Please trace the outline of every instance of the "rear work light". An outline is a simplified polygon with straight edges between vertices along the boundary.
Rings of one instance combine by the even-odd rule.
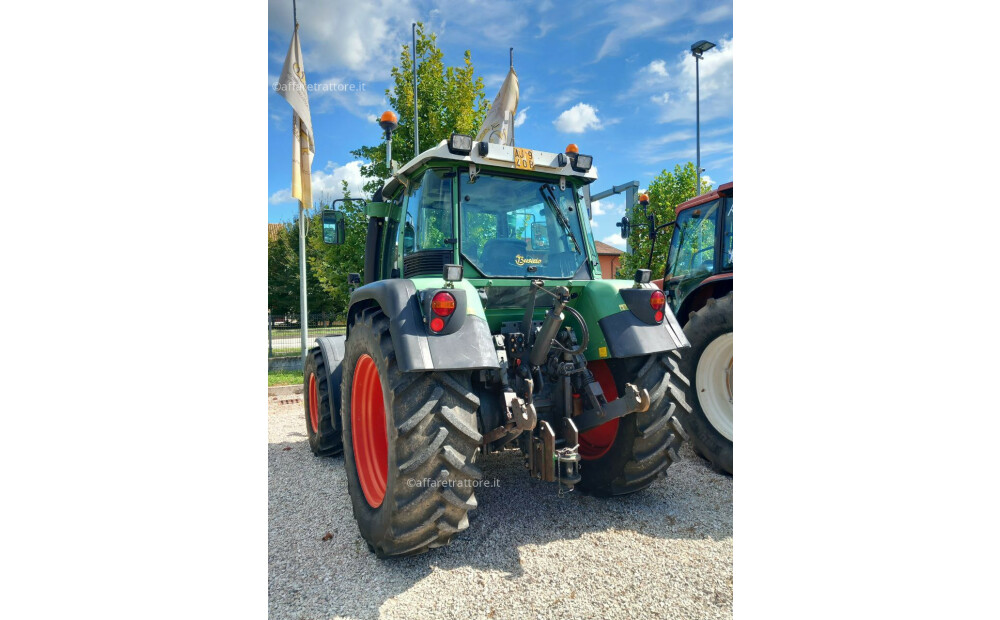
[[[463,155],[469,155],[472,149],[473,144],[473,140],[472,136],[456,133],[452,133],[448,142],[449,151],[454,154]]]
[[[579,172],[588,172],[592,166],[593,157],[589,155],[579,154],[571,158],[572,169]]]
[[[446,292],[439,292],[432,298],[431,307],[432,311],[437,315],[441,317],[447,317],[454,313],[456,306],[455,298],[450,294]]]

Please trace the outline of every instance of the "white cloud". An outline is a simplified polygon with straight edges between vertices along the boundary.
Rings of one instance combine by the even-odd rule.
[[[388,105],[383,91],[366,82],[352,82],[337,76],[333,76],[320,81],[312,82],[313,89],[309,94],[310,105],[313,114],[328,113],[339,108],[346,111],[356,117],[368,120],[374,115],[380,114]]]
[[[694,161],[696,153],[695,146],[696,133],[694,128],[675,131],[653,138],[642,140],[633,151],[633,157],[644,163],[654,163],[672,159],[690,160]],[[712,140],[712,138],[719,138],[732,135],[732,127],[724,127],[709,130],[701,129],[703,163],[706,154],[727,152],[731,153],[732,149],[731,137],[727,140]]]
[[[732,16],[732,5],[728,3],[725,3],[702,13],[695,18],[696,23],[703,24],[716,22]]]
[[[558,131],[564,133],[582,133],[589,129],[602,129],[602,124],[600,120],[597,116],[597,111],[593,106],[581,102],[569,109],[562,112],[559,116],[553,123]]]
[[[600,11],[590,11],[588,18],[600,26],[598,31],[607,33],[594,61],[598,61],[606,56],[635,51],[636,47],[647,47],[661,44],[669,33],[676,30],[667,26],[689,18],[699,4],[686,0],[624,0],[602,6]]]
[[[617,200],[610,198],[604,200],[594,201],[591,204],[593,215],[598,216],[610,214],[624,214],[624,200]]]
[[[308,79],[315,73],[337,68],[343,68],[364,79],[383,79],[399,56],[401,42],[410,42],[410,25],[419,15],[409,0],[373,0],[366,2],[339,2],[334,11],[303,1],[298,8],[299,35],[305,57],[305,70]],[[269,29],[283,42],[282,61],[292,32],[292,17],[289,3],[283,0],[270,0],[268,11]]]
[[[701,179],[703,183],[707,183],[713,186],[714,188],[715,184],[715,181],[707,174],[701,174]]]
[[[349,192],[355,197],[364,197],[363,187],[364,183],[360,170],[362,164],[361,160],[356,160],[339,167],[335,162],[328,162],[324,170],[314,170],[311,177],[312,193],[315,200],[329,198],[334,199],[342,196],[341,182],[347,179]],[[271,195],[268,202],[273,205],[287,203],[293,201],[290,188],[284,188]]]
[[[699,72],[701,117],[702,122],[719,117],[732,117],[733,103],[733,40],[721,39],[716,47],[704,53]],[[686,50],[679,60],[679,74],[674,82],[678,96],[672,98],[664,105],[660,122],[668,122],[678,120],[693,120],[695,116],[696,84],[695,58]]]
[[[518,112],[515,118],[514,127],[519,127],[528,119],[527,111],[531,108],[528,106],[519,111]]]
[[[643,144],[638,148],[635,156],[644,163],[653,163],[662,161],[677,160],[694,162],[697,154],[695,142],[689,142],[684,146],[675,146],[672,150],[666,151],[659,149],[654,145]],[[731,154],[734,146],[731,140],[704,141],[706,133],[702,132],[701,154],[704,168],[705,156],[717,154]]]
[[[640,3],[619,5],[613,11],[619,24],[608,33],[599,51],[595,60],[600,60],[606,56],[617,53],[622,48],[622,43],[635,40],[646,34],[659,29],[668,24],[669,20],[664,16],[662,7],[652,11],[647,7],[643,7]]]
[[[498,89],[501,85],[506,77],[507,73],[491,73],[483,76],[484,88],[487,93],[492,92],[495,86]]]
[[[652,60],[652,62],[641,70],[643,72],[657,79],[664,79],[669,78],[669,73],[666,67],[666,63],[663,59]]]
[[[657,122],[694,121],[696,113],[695,106],[696,95],[695,60],[686,47],[678,52],[669,68],[666,61],[654,60],[634,73],[631,87],[618,95],[617,101],[633,101],[637,94],[645,97],[659,108]],[[714,48],[705,53],[699,64],[701,118],[703,123],[716,118],[733,118],[733,43],[731,39],[720,39]]]
[[[433,20],[423,20],[428,30],[437,34],[439,46],[444,40],[463,49],[472,48],[475,58],[476,50],[491,49],[502,50],[503,57],[506,61],[508,45],[517,40],[521,32],[535,24],[535,17],[525,10],[524,3],[517,0],[491,0],[487,3],[481,2],[458,3],[452,0],[431,0]],[[517,48],[515,48],[515,64],[517,61]]]
[[[615,233],[606,237],[601,240],[602,242],[615,247],[624,251],[626,247],[626,241],[619,233]]]
[[[293,199],[291,195],[290,188],[285,188],[278,191],[271,195],[269,199],[269,204],[275,205],[287,203],[292,201]]]

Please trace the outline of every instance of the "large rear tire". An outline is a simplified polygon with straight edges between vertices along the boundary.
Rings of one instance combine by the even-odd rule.
[[[399,372],[386,317],[378,307],[364,310],[351,327],[343,364],[344,379],[341,411],[345,445],[345,463],[352,506],[362,536],[378,557],[414,555],[449,543],[452,537],[469,526],[468,512],[477,506],[473,485],[483,476],[473,462],[482,438],[477,428],[476,413],[480,402],[471,389],[471,372]]]
[[[304,410],[309,446],[315,456],[338,456],[343,450],[340,421],[339,416],[333,414],[333,399],[339,399],[339,388],[340,372],[329,373],[319,348],[317,347],[308,352],[305,362],[304,373]]]
[[[686,397],[691,406],[691,411],[682,417],[682,422],[691,435],[691,442],[696,451],[720,470],[733,475],[733,382],[733,292],[719,299],[709,299],[705,306],[690,315],[684,331],[692,346],[681,353],[680,368],[691,380],[686,392]]]
[[[677,417],[677,412],[688,410],[683,395],[683,385],[686,381],[678,370],[676,358],[665,353],[639,358],[605,361],[594,361],[587,363],[609,400],[613,400],[623,389],[626,381],[649,391],[651,406],[646,412],[636,412],[607,424],[609,428],[599,427],[581,435],[581,481],[577,486],[583,492],[599,496],[614,496],[630,494],[646,488],[673,463],[679,461],[678,449],[687,436]],[[614,422],[616,426],[613,436],[610,427]]]

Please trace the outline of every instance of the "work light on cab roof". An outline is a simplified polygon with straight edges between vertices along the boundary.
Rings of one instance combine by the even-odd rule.
[[[569,160],[573,169],[578,172],[586,172],[592,167],[593,159],[592,155],[583,155],[579,153],[579,147],[575,143],[571,143],[565,148],[565,153]]]

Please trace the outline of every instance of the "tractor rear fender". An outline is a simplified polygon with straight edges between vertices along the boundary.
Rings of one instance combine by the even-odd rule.
[[[341,400],[342,363],[344,356],[346,337],[342,335],[316,337],[316,342],[323,357],[328,378],[327,384],[330,393],[329,403],[331,408],[330,412],[333,420],[338,419]]]
[[[664,313],[664,320],[659,324],[650,324],[639,319],[630,309],[604,317],[599,323],[608,345],[610,357],[615,358],[642,356],[684,348],[691,346],[674,316],[668,309]]]
[[[707,278],[695,288],[689,292],[678,308],[676,315],[682,326],[686,323],[691,313],[700,310],[710,298],[720,299],[733,291],[733,272],[714,275]]]
[[[421,299],[423,290],[432,295],[435,290],[444,288],[445,282],[440,278],[419,278],[415,280],[392,278],[370,283],[356,289],[351,296],[348,314],[348,340],[353,319],[365,308],[379,306],[389,319],[390,334],[399,368],[402,372],[432,370],[451,370],[499,368],[499,362],[479,296],[475,288],[464,281],[454,282],[454,288],[448,289],[458,300],[455,313],[448,321],[447,328],[440,334],[435,334],[428,328],[421,306],[427,301]]]
[[[649,299],[655,289],[650,283],[637,288],[632,280],[596,280],[586,283],[586,289],[581,292],[575,307],[587,318],[590,329],[590,343],[585,355],[587,359],[621,358],[648,355],[682,348],[690,346],[673,314],[665,307],[664,319],[660,324],[655,323]],[[575,322],[571,320],[567,322],[576,329]]]

